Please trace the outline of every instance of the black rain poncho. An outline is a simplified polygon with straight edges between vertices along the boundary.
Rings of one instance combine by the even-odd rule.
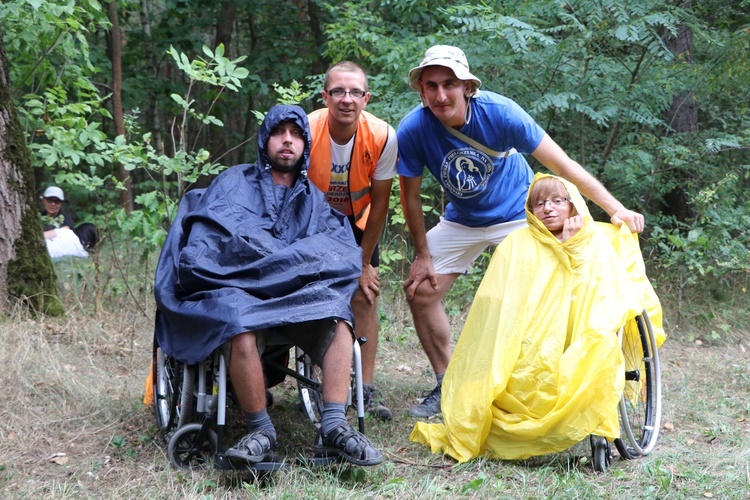
[[[219,175],[206,190],[194,190],[185,195],[161,253],[156,273],[155,292],[157,311],[155,330],[156,339],[166,354],[191,365],[204,359],[221,344],[240,333],[318,319],[335,318],[353,321],[350,303],[357,289],[361,268],[361,253],[346,218],[329,207],[323,194],[308,181],[306,173],[309,164],[310,134],[307,118],[303,110],[296,106],[276,106],[270,110],[258,133],[259,163],[231,167]],[[300,175],[283,203],[277,206],[265,147],[271,130],[279,123],[292,120],[305,132],[305,148]]]

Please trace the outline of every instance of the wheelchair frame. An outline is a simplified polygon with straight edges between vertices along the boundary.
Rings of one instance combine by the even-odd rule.
[[[215,468],[221,470],[248,469],[263,471],[277,470],[289,464],[285,462],[262,462],[254,465],[232,462],[224,454],[224,439],[226,432],[226,411],[229,399],[234,399],[229,390],[227,353],[221,348],[214,351],[207,359],[195,365],[186,365],[166,355],[154,337],[153,352],[154,400],[157,428],[167,443],[167,454],[174,468],[183,469],[206,466],[209,458],[213,456]],[[301,408],[316,428],[320,426],[320,418],[322,407],[322,388],[319,369],[301,348],[289,345],[268,347],[261,358],[265,368],[269,367],[297,380]],[[353,343],[353,355],[351,385],[346,406],[355,405],[359,431],[364,433],[364,403],[360,344],[366,342],[362,337]],[[295,352],[295,371],[278,361],[278,355],[293,348]],[[326,457],[312,457],[305,460],[308,465],[329,465],[337,460]]]
[[[620,328],[618,335],[626,364],[625,379],[625,387],[618,407],[621,431],[621,437],[613,441],[622,459],[630,460],[648,455],[653,449],[658,438],[661,418],[661,377],[658,350],[652,325],[645,309],[641,314],[633,319],[637,332],[628,333],[625,328]],[[611,463],[612,456],[610,443],[604,437],[591,435],[590,440],[592,451],[594,469],[599,472],[605,471]]]

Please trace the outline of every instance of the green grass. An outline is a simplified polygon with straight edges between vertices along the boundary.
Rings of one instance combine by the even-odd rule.
[[[677,325],[667,289],[661,290],[670,337],[661,351],[664,392],[661,436],[653,454],[633,462],[616,459],[606,474],[593,473],[588,445],[584,442],[563,453],[514,462],[479,459],[460,465],[408,440],[415,421],[405,413],[424,389],[432,388],[434,380],[415,335],[398,282],[384,288],[381,342],[375,380],[396,417],[389,423],[367,420],[367,433],[384,452],[385,463],[368,469],[342,465],[315,469],[299,466],[267,475],[212,470],[176,471],[169,465],[164,442],[157,436],[152,410],[141,403],[144,379],[149,368],[153,325],[152,266],[141,264],[124,248],[118,262],[105,253],[95,261],[68,261],[57,264],[67,316],[56,319],[34,316],[19,310],[0,321],[0,386],[5,389],[0,414],[0,488],[3,498],[246,498],[251,497],[304,498],[747,498],[750,494],[750,364],[746,296],[741,284],[721,302],[697,292]],[[280,434],[280,454],[292,458],[309,452],[316,432],[296,409],[296,387],[288,380],[273,389],[277,401],[270,411]],[[462,295],[452,294],[449,306],[456,336],[468,307]],[[230,412],[232,424],[239,427],[237,415]]]

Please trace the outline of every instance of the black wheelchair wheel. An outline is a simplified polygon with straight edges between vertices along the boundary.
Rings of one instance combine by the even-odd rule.
[[[646,311],[633,320],[623,329],[622,340],[622,349],[626,365],[625,386],[619,407],[622,438],[614,440],[618,451],[624,459],[631,459],[646,455],[652,451],[658,438],[661,415],[661,384],[660,365],[654,332]]]
[[[215,456],[218,446],[218,440],[216,432],[212,429],[207,429],[202,434],[203,425],[198,423],[192,423],[179,428],[172,436],[169,441],[167,451],[170,462],[176,469],[199,469],[207,467],[211,459]]]
[[[596,472],[603,472],[607,470],[611,463],[611,447],[608,441],[604,437],[600,436],[590,435],[590,442],[592,450],[593,467]]]

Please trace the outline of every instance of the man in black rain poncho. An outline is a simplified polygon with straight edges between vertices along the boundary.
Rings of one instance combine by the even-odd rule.
[[[322,193],[307,181],[310,150],[310,130],[305,112],[297,106],[274,106],[264,120],[258,133],[259,163],[232,167],[218,176],[204,192],[195,190],[184,197],[157,266],[155,292],[157,305],[156,338],[166,354],[189,364],[197,363],[227,341],[231,342],[230,377],[250,432],[225,453],[229,457],[253,463],[275,460],[276,432],[266,408],[266,391],[260,355],[265,344],[289,342],[302,347],[322,369],[324,382],[321,427],[315,443],[314,453],[338,456],[358,465],[374,465],[382,462],[382,454],[346,421],[345,404],[349,383],[353,343],[351,300],[357,289],[362,257],[346,218],[330,209]]]

